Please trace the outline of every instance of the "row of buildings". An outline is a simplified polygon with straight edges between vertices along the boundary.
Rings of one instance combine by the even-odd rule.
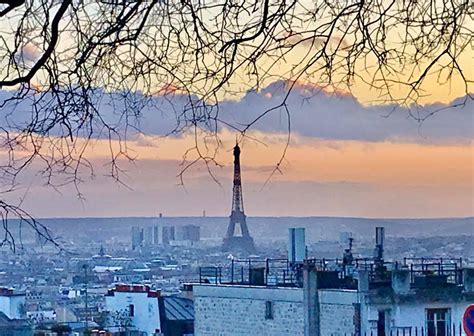
[[[79,244],[69,244],[63,252],[43,247],[29,245],[27,249],[15,254],[1,251],[0,266],[0,288],[6,288],[5,291],[12,291],[17,298],[23,297],[21,319],[15,318],[7,312],[0,320],[0,327],[4,325],[4,330],[15,331],[12,335],[20,335],[11,325],[26,324],[29,330],[28,334],[47,335],[54,330],[64,327],[72,332],[81,333],[86,327],[86,321],[88,329],[104,329],[107,325],[104,320],[109,314],[106,305],[108,290],[121,283],[146,285],[150,288],[159,289],[160,297],[169,297],[178,292],[181,283],[195,276],[199,260],[203,260],[204,251],[199,247],[165,246],[160,245],[140,251],[131,251],[129,242],[124,243],[104,242],[107,247],[107,253],[102,244],[84,241]],[[0,331],[1,336],[10,335]],[[95,255],[91,251],[98,251]]]
[[[136,226],[132,227],[131,234],[132,250],[136,250],[143,248],[161,245],[176,245],[191,246],[195,243],[200,241],[200,227],[195,225],[172,226],[164,225],[154,225],[152,226],[140,227]]]
[[[384,253],[384,228],[377,228],[373,256],[364,257],[356,256],[352,249],[352,238],[339,259],[323,259],[307,258],[304,229],[290,229],[287,258],[265,259],[256,258],[246,259],[231,258],[227,264],[199,268],[196,280],[184,283],[179,294],[167,295],[160,290],[144,284],[115,284],[106,292],[102,294],[104,305],[99,309],[107,319],[101,328],[115,334],[157,335],[220,335],[246,335],[255,333],[272,336],[285,335],[326,336],[346,335],[369,336],[419,335],[428,336],[471,336],[474,332],[474,270],[465,260],[448,258],[407,258],[397,261],[385,260]],[[19,330],[25,320],[22,295],[11,290],[3,290],[0,294],[0,326],[3,317],[9,319],[10,330]],[[85,318],[91,328],[98,328],[93,323],[90,312],[86,311]],[[96,308],[89,305],[89,310]]]
[[[375,269],[359,269],[350,276],[345,276],[340,272],[325,269],[323,263],[307,261],[302,265],[301,272],[303,278],[278,282],[265,276],[267,269],[259,276],[244,277],[244,280],[225,281],[205,278],[202,283],[192,285],[195,313],[195,335],[247,335],[254,332],[263,335],[295,335],[318,336],[345,335],[422,335],[426,336],[472,335],[474,324],[474,269],[461,268],[454,270],[450,264],[428,263],[412,268],[413,264],[384,271],[378,275]]]
[[[407,258],[398,262],[384,260],[384,228],[377,228],[374,256],[366,258],[354,258],[352,251],[352,238],[341,259],[306,259],[303,230],[290,230],[289,249],[289,260],[233,260],[228,267],[209,267],[200,269],[200,283],[188,285],[193,297],[195,313],[195,335],[247,335],[253,333],[261,335],[302,335],[309,336],[366,335],[382,336],[397,335],[420,335],[427,336],[474,335],[474,268],[465,266],[462,259],[424,258]]]

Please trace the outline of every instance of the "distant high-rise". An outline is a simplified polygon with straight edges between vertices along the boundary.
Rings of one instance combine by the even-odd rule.
[[[181,241],[187,241],[196,242],[200,240],[200,227],[196,225],[183,225],[185,226],[181,226],[177,227],[176,232],[176,240]]]
[[[289,228],[288,245],[288,259],[290,263],[294,263],[303,262],[306,258],[305,230],[304,228]]]
[[[132,227],[132,250],[135,250],[142,246],[143,240],[143,229],[139,227]]]
[[[163,226],[162,229],[162,243],[166,245],[169,245],[171,241],[174,241],[175,239],[175,227],[173,226]]]
[[[255,252],[255,247],[253,239],[250,235],[246,221],[246,216],[244,212],[242,186],[241,181],[240,158],[241,150],[237,143],[233,149],[234,161],[233,197],[232,200],[232,208],[229,225],[223,243],[222,247],[224,251],[241,251],[250,254]],[[241,235],[236,235],[235,229],[237,225],[240,226],[240,231]]]
[[[149,225],[151,226],[139,227],[136,226],[132,227],[132,249],[135,250],[139,248],[145,247],[149,248],[155,246],[162,245],[169,245],[171,241],[176,240],[176,231],[175,226],[165,225]],[[196,237],[196,231],[188,226],[184,226],[186,229],[186,237],[190,236]],[[197,234],[199,237],[199,226]]]
[[[153,227],[153,243],[154,245],[158,245],[160,242],[160,227],[156,225],[154,226]]]
[[[148,226],[143,229],[143,245],[148,247],[152,245],[153,243],[154,238],[153,236],[154,232],[153,230],[153,226]]]

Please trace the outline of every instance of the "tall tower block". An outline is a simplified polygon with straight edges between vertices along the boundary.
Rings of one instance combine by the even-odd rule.
[[[246,216],[244,212],[240,164],[240,156],[241,150],[237,143],[233,150],[234,160],[234,171],[233,188],[232,209],[229,223],[223,243],[222,249],[225,251],[237,251],[246,252],[250,254],[255,252],[255,247],[253,239],[250,235],[246,221]],[[240,226],[240,231],[241,235],[236,235],[236,226]]]

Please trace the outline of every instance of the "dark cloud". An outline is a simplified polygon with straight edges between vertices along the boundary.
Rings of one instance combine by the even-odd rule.
[[[374,106],[368,107],[361,104],[352,96],[338,93],[330,94],[316,87],[306,86],[296,86],[288,100],[292,131],[305,136],[333,140],[393,141],[428,142],[442,142],[451,141],[460,142],[472,141],[474,133],[473,115],[474,109],[472,100],[468,99],[465,106],[443,110],[431,116],[421,123],[410,117],[409,111],[405,108],[390,106]],[[223,108],[229,117],[228,121],[247,123],[266,110],[279,104],[286,94],[285,83],[281,82],[275,82],[260,92],[248,92],[239,102],[227,102]],[[285,132],[287,128],[287,114],[282,108],[271,112],[254,126],[255,129],[272,132]],[[411,113],[419,113],[421,117],[447,106],[441,104],[432,105],[413,109]]]
[[[292,132],[305,136],[331,140],[385,141],[431,143],[461,142],[466,143],[472,141],[474,134],[473,112],[474,108],[472,100],[468,98],[464,106],[443,110],[431,116],[421,123],[412,118],[406,108],[385,105],[373,106],[364,106],[355,98],[347,94],[329,93],[317,87],[306,85],[296,85],[288,100],[288,107],[290,112]],[[165,96],[159,95],[147,100],[146,104],[141,103],[138,95],[134,97],[117,94],[102,94],[100,109],[105,120],[111,124],[120,126],[124,119],[122,112],[132,106],[139,111],[135,118],[129,118],[132,124],[146,134],[155,135],[169,135],[180,136],[172,131],[185,127],[184,118],[177,117],[190,105],[190,98],[177,93]],[[220,105],[219,118],[234,125],[244,125],[249,123],[267,110],[281,103],[287,92],[287,82],[277,81],[258,92],[249,90],[239,101],[223,101]],[[252,126],[254,130],[276,133],[286,133],[288,128],[287,115],[284,108],[274,110]],[[29,119],[31,101],[27,100],[16,106],[10,105],[0,110],[0,125],[6,122],[20,129]],[[422,117],[447,106],[442,104],[434,104],[427,106],[415,108],[410,111]],[[9,95],[6,91],[0,92],[0,101]],[[461,97],[451,105],[462,101]]]

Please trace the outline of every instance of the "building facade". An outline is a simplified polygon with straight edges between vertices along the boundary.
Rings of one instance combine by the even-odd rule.
[[[194,308],[193,301],[188,298],[176,296],[161,296],[160,292],[152,290],[147,286],[141,285],[117,285],[106,295],[106,310],[108,314],[108,330],[112,332],[125,332],[147,336],[175,336],[192,335],[194,331]]]
[[[31,324],[26,319],[26,294],[21,292],[17,292],[12,289],[6,288],[0,288],[0,335],[5,336],[32,336],[33,332]]]
[[[242,272],[240,264],[231,271],[219,269],[214,273],[207,271],[201,273],[200,283],[192,285],[195,304],[195,335],[248,335],[254,333],[260,335],[294,335],[317,336],[356,335],[389,336],[393,335],[458,336],[470,335],[462,328],[466,313],[474,303],[474,269],[455,264],[452,260],[433,260],[425,261],[405,260],[406,264],[370,263],[355,265],[349,271],[347,265],[338,265],[338,270],[328,270],[327,261],[306,260],[298,269],[281,270],[284,278],[273,275],[271,268],[264,268],[262,279],[251,274],[256,271]],[[233,278],[222,275],[232,274]]]
[[[3,312],[8,318],[13,319],[17,319],[24,318],[26,314],[26,294],[21,292],[17,292],[12,289],[4,288],[0,288],[0,312]]]
[[[303,291],[298,288],[269,287],[228,285],[218,286],[207,284],[193,286],[195,314],[195,335],[219,335],[223,336],[256,335],[273,335],[277,336],[298,335],[304,335]]]
[[[142,285],[117,285],[109,291],[105,298],[105,308],[109,315],[108,320],[109,330],[117,332],[122,331],[138,331],[144,333],[144,335],[157,335],[161,333],[161,326],[159,316],[159,309],[158,298],[161,292],[151,290],[148,286]]]

